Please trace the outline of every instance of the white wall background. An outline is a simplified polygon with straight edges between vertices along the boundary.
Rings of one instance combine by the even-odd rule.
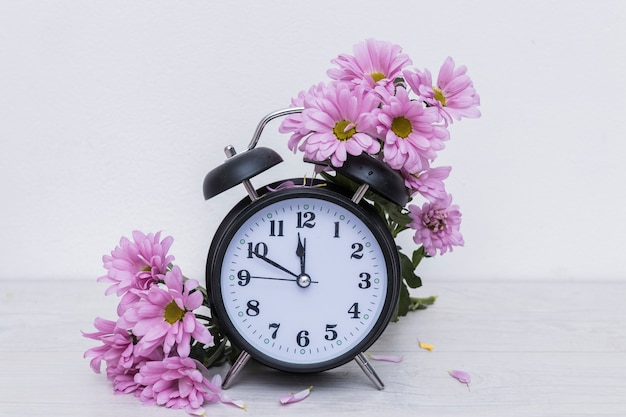
[[[454,166],[447,187],[463,210],[466,246],[440,258],[429,260],[420,271],[426,283],[435,279],[620,279],[625,277],[626,196],[622,184],[626,178],[626,3],[621,0],[495,1],[285,1],[0,1],[0,279],[94,279],[103,273],[100,258],[134,229],[174,235],[173,253],[186,275],[203,279],[206,251],[220,219],[245,193],[240,186],[206,203],[200,190],[205,173],[223,161],[222,148],[229,143],[245,149],[261,116],[287,106],[292,95],[324,79],[331,59],[369,36],[400,44],[416,65],[436,72],[446,55],[467,66],[482,99],[482,118],[453,124],[452,138],[438,162]],[[279,150],[287,162],[253,181],[258,187],[270,180],[304,175],[310,169],[290,154],[275,122],[268,127],[261,143]]]

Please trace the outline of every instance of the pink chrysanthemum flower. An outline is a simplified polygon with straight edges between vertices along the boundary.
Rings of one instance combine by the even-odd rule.
[[[330,160],[335,167],[341,167],[347,158],[347,154],[356,156],[364,152],[372,154],[380,151],[380,143],[372,137],[374,117],[372,113],[377,107],[379,103],[378,97],[373,94],[369,94],[360,88],[352,90],[344,83],[336,83],[328,86],[324,89],[323,96],[310,101],[305,108],[302,114],[304,129],[311,132],[298,148],[305,153],[305,158],[320,161]]]
[[[178,356],[187,357],[190,352],[192,336],[196,341],[206,344],[212,343],[213,338],[208,330],[194,315],[193,311],[201,306],[203,302],[203,294],[197,290],[198,282],[190,279],[183,283],[183,277],[179,267],[175,266],[163,277],[166,288],[154,286],[140,294],[141,299],[125,312],[120,320],[124,325],[132,329],[133,334],[139,338],[136,347],[136,352],[144,357],[162,345],[164,354],[168,356],[175,345]]]
[[[326,72],[332,80],[347,81],[353,84],[362,86],[369,90],[381,85],[392,94],[394,87],[394,80],[401,75],[402,69],[412,63],[408,55],[401,53],[402,48],[389,42],[367,39],[366,41],[356,44],[353,48],[354,55],[342,54],[330,61],[340,68],[330,69]]]
[[[448,251],[452,251],[452,246],[462,246],[464,243],[463,238],[460,232],[461,214],[457,205],[452,205],[452,196],[448,195],[444,200],[439,200],[434,203],[425,203],[421,208],[415,205],[409,206],[409,214],[413,221],[408,225],[416,231],[413,239],[416,244],[422,244],[427,254],[431,256],[435,256],[438,250],[442,255]]]
[[[108,270],[107,275],[99,277],[97,282],[108,282],[113,284],[106,291],[106,296],[115,292],[119,296],[124,294],[131,290],[145,290],[163,278],[169,264],[174,260],[174,256],[166,255],[173,242],[173,238],[169,236],[160,241],[160,232],[146,235],[139,231],[133,231],[133,242],[123,236],[118,246],[111,252],[111,256],[105,255],[103,259],[104,268]]]
[[[455,117],[458,121],[462,118],[480,118],[480,112],[477,107],[480,103],[480,99],[474,88],[465,66],[461,66],[455,69],[455,64],[452,58],[448,56],[440,69],[436,86],[432,82],[432,77],[428,69],[423,72],[417,70],[413,72],[404,70],[403,75],[407,83],[416,94],[429,105],[437,108],[442,118],[448,123],[452,123]]]
[[[436,159],[436,152],[444,148],[444,142],[449,136],[447,129],[443,126],[434,124],[439,120],[435,108],[425,108],[422,103],[410,99],[406,90],[399,87],[395,95],[389,95],[385,100],[378,114],[377,133],[384,140],[383,153],[384,158],[388,165],[397,170],[404,169],[410,172],[419,172],[428,168],[428,161]]]
[[[85,352],[84,357],[91,357],[90,365],[94,372],[100,373],[101,367],[101,362],[104,361],[107,368],[112,367],[119,367],[129,370],[135,363],[134,346],[131,333],[128,330],[117,327],[115,322],[97,317],[94,321],[94,326],[98,332],[90,333],[83,332],[83,336],[95,340],[102,342],[101,346],[89,349]]]
[[[295,113],[284,118],[279,127],[279,132],[284,133],[292,133],[288,142],[288,148],[295,153],[301,140],[312,132],[304,127],[304,122],[302,113]],[[317,85],[313,86],[307,91],[301,91],[296,98],[292,98],[291,103],[291,107],[310,107],[310,101],[323,96],[324,90],[326,87],[323,82]]]
[[[130,369],[125,369],[121,367],[115,367],[107,368],[107,379],[112,382],[114,393],[121,394],[133,394],[138,397],[143,389],[145,387],[134,380],[135,376],[139,373],[140,366],[136,366]]]
[[[207,402],[216,402],[220,400],[216,394],[221,390],[216,387],[197,369],[196,361],[190,358],[182,358],[174,356],[166,358],[161,361],[146,362],[135,376],[135,382],[146,387],[141,391],[140,398],[145,405],[158,404],[169,408],[184,409],[191,414],[204,415],[203,405]]]
[[[409,191],[411,196],[419,194],[432,203],[447,198],[444,181],[449,175],[452,167],[447,166],[443,167],[430,168],[418,173],[412,174],[404,170],[401,173],[405,181],[405,185]]]

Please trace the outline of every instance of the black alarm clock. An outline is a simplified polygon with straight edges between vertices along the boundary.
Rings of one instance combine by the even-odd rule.
[[[226,216],[218,228],[209,249],[206,268],[206,283],[212,312],[231,342],[243,351],[224,379],[224,388],[228,388],[239,371],[250,358],[270,367],[283,371],[300,373],[325,371],[355,360],[379,390],[385,386],[363,354],[380,336],[388,324],[397,305],[401,282],[400,262],[394,240],[384,221],[363,197],[368,190],[378,194],[401,206],[406,204],[408,195],[402,178],[385,164],[369,155],[350,156],[342,167],[332,167],[328,161],[314,161],[318,164],[326,164],[359,185],[355,192],[321,180],[286,179],[255,190],[249,179],[279,163],[283,160],[273,149],[256,146],[265,125],[274,118],[301,111],[299,107],[270,113],[260,122],[247,151],[237,154],[231,145],[226,148],[227,160],[206,175],[203,186],[205,199],[209,199],[238,184],[243,184],[248,194]]]

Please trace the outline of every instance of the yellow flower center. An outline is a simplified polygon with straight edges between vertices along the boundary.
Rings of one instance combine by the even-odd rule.
[[[170,324],[174,324],[178,321],[183,319],[185,311],[180,309],[173,299],[164,309],[164,320]]]
[[[369,75],[373,78],[374,82],[377,82],[387,77],[384,74],[380,72],[374,72]]]
[[[408,137],[412,131],[412,125],[410,121],[403,116],[393,118],[391,129],[397,136],[404,139]]]
[[[442,104],[442,106],[446,106],[446,99],[443,93],[440,89],[433,87],[433,90],[435,94],[434,98]]]
[[[147,265],[142,268],[141,269],[142,272],[147,272],[151,271],[151,267],[148,265]]]
[[[333,129],[333,132],[337,139],[342,141],[350,139],[353,135],[357,133],[356,130],[356,126],[347,120],[343,120],[336,123]]]

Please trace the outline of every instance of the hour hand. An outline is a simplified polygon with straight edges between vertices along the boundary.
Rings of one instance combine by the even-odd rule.
[[[302,240],[299,233],[298,234],[298,245],[296,251],[296,255],[300,258],[301,274],[301,275],[305,275],[305,269],[306,247],[306,237]]]
[[[255,252],[252,253],[258,258],[281,270],[297,278],[299,276],[298,275],[292,272],[283,266],[270,259],[263,255],[262,255],[255,251]]]

